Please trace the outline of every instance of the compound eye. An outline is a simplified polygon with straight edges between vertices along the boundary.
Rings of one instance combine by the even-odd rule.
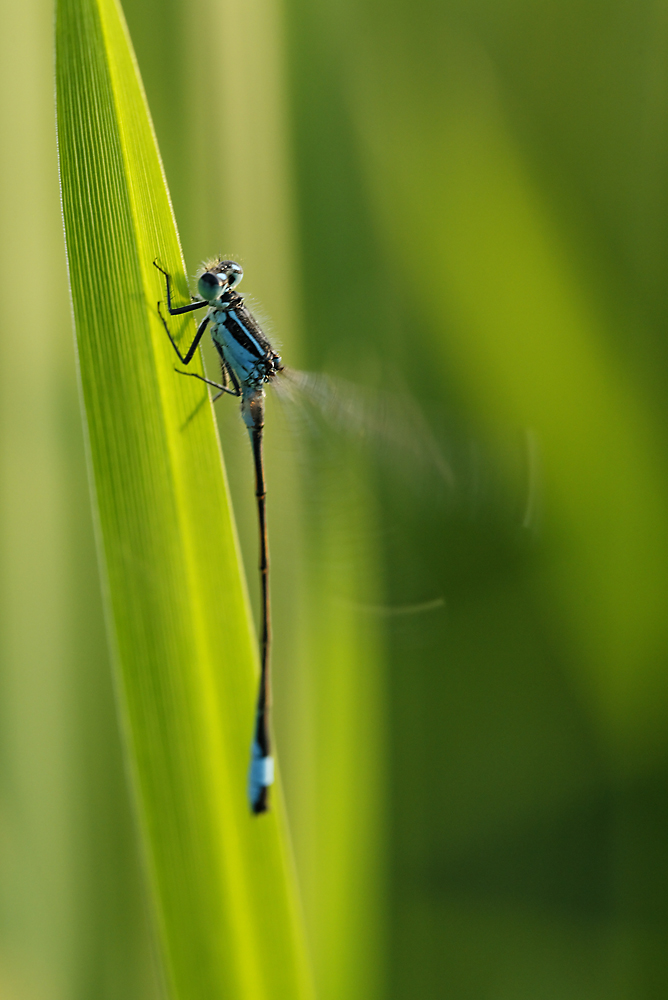
[[[212,302],[218,299],[228,286],[226,279],[224,275],[219,275],[209,271],[202,274],[198,281],[198,290],[203,299],[209,302]]]
[[[240,265],[235,262],[228,262],[225,267],[225,271],[229,284],[229,288],[235,288],[241,281],[243,277],[243,270]]]

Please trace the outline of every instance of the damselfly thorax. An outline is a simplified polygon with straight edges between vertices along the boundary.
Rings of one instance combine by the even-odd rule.
[[[213,342],[220,356],[222,365],[235,374],[241,383],[257,389],[270,380],[282,369],[280,356],[274,351],[264,335],[258,323],[244,304],[243,298],[237,293],[231,290],[224,293],[210,308],[208,316],[211,326],[211,334]]]

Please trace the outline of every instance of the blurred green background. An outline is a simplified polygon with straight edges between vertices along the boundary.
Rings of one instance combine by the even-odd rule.
[[[668,7],[649,0],[504,0],[321,0],[126,0],[124,6],[156,127],[190,275],[203,258],[221,252],[245,264],[244,291],[261,305],[289,363],[418,400],[451,473],[439,476],[421,448],[366,448],[311,425],[295,440],[279,406],[270,408],[267,442],[276,626],[276,730],[318,997],[477,1000],[647,1000],[668,994],[668,681],[668,469],[666,443],[668,184]],[[162,997],[116,723],[87,485],[58,198],[52,82],[52,7],[44,0],[3,5],[0,38],[2,316],[0,527],[0,998],[11,1000]],[[235,406],[222,404],[221,433],[252,595],[257,587],[250,458]]]

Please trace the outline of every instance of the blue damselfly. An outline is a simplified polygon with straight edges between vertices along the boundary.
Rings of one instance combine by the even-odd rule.
[[[194,372],[180,372],[201,380],[219,390],[218,396],[228,394],[240,398],[242,418],[249,432],[253,454],[259,531],[261,600],[260,678],[249,775],[249,798],[252,811],[258,814],[266,811],[274,772],[269,723],[271,695],[270,655],[271,623],[269,581],[269,556],[266,511],[266,493],[263,458],[263,442],[265,386],[283,370],[281,358],[273,349],[236,289],[243,276],[243,269],[234,261],[217,259],[208,264],[198,278],[199,298],[182,307],[172,306],[170,276],[154,261],[155,266],[165,275],[168,312],[172,317],[207,307],[207,313],[199,325],[194,339],[184,356],[180,353],[158,304],[158,310],[172,345],[182,364],[186,366],[191,362],[208,324],[221,364],[221,383],[216,383]]]

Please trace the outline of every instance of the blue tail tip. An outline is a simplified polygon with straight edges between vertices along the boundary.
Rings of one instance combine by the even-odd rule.
[[[249,800],[252,811],[257,814],[268,810],[268,788],[274,783],[274,760],[272,756],[263,755],[259,744],[255,742],[252,748],[251,762],[249,771],[248,790]]]

